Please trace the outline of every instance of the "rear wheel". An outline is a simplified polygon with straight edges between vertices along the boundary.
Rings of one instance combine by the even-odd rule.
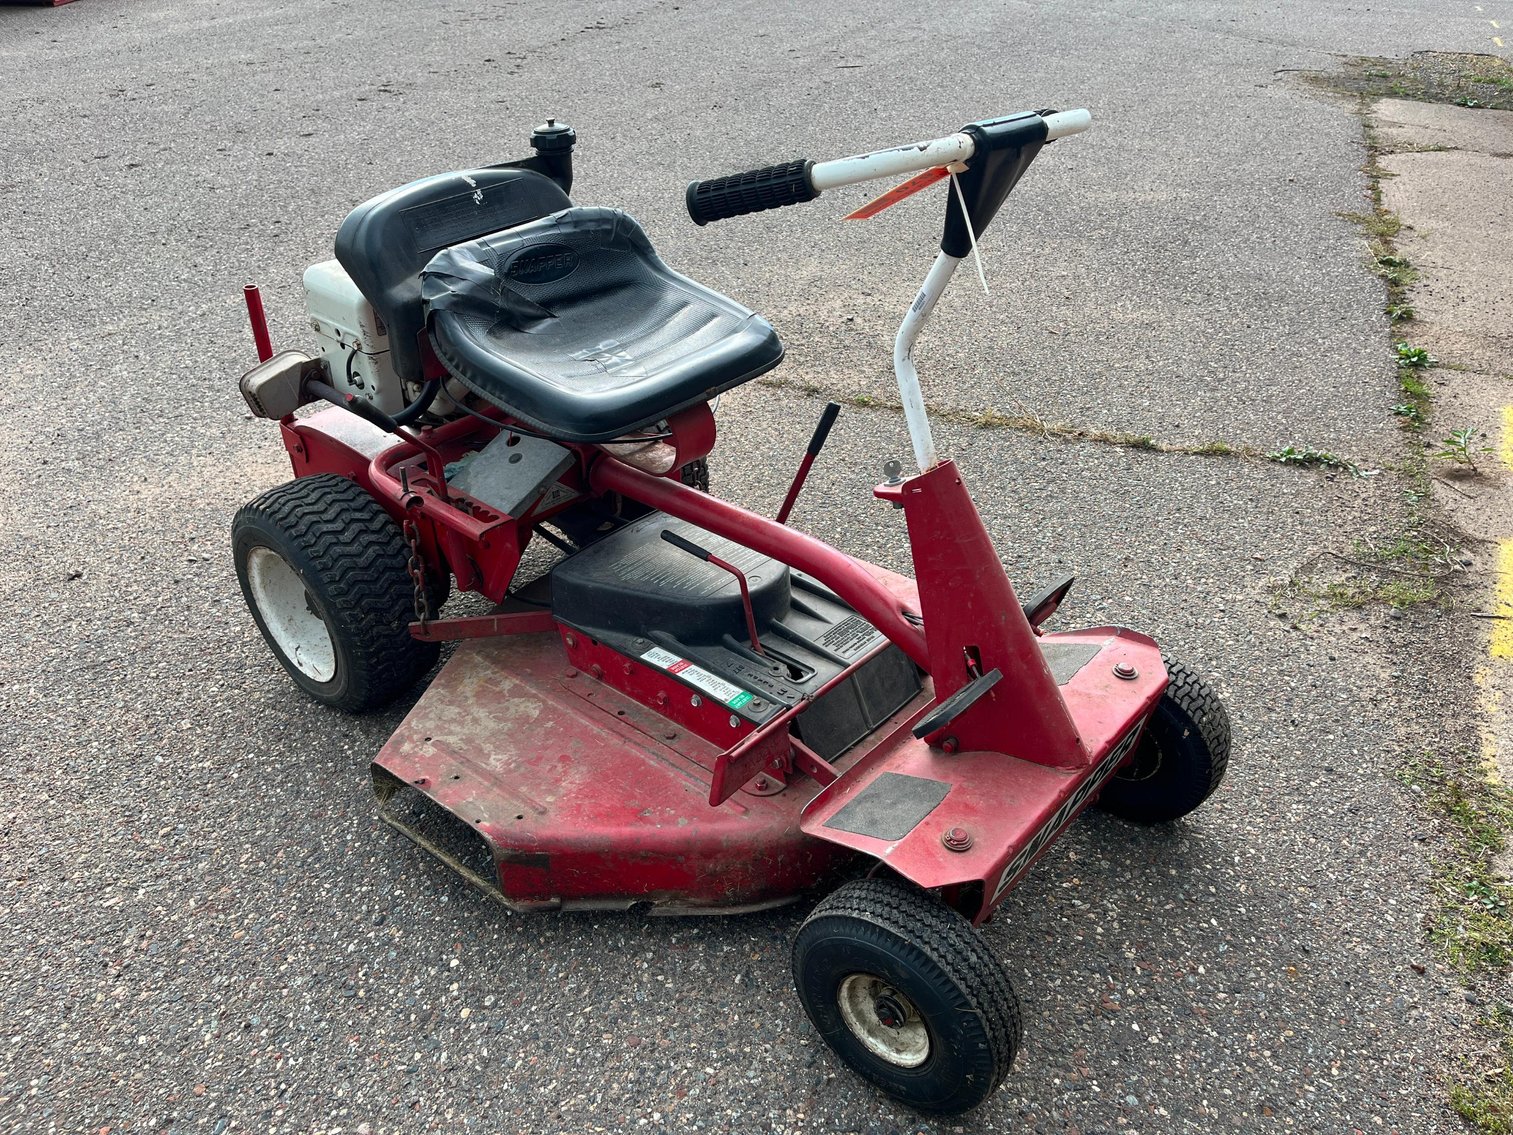
[[[1111,813],[1136,822],[1153,823],[1172,821],[1193,811],[1216,790],[1226,771],[1231,748],[1231,733],[1228,715],[1218,696],[1201,677],[1180,663],[1165,658],[1170,686],[1152,712],[1134,756],[1102,789],[1098,804]]]
[[[406,571],[409,551],[397,525],[377,501],[356,483],[332,473],[298,479],[270,490],[239,510],[232,524],[233,557],[244,597],[260,632],[297,685],[326,706],[358,713],[387,705],[436,662],[439,646],[414,640],[407,628],[413,616],[413,584]],[[445,598],[448,580],[436,580],[429,589],[432,602]]]
[[[794,947],[794,975],[799,996],[818,1033],[847,1065],[887,1093],[918,1110],[951,1115],[977,1106],[995,1090],[1010,1071],[1022,1034],[1018,1002],[1008,977],[980,934],[960,915],[932,896],[898,881],[874,877],[845,885],[817,906],[799,930]]]

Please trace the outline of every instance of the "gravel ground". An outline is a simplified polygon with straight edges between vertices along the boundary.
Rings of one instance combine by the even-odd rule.
[[[700,231],[679,216],[682,181],[800,154],[822,157],[940,133],[976,116],[1023,106],[1089,104],[1096,130],[1046,152],[985,244],[992,300],[962,282],[920,355],[932,400],[962,413],[1021,404],[1044,418],[1192,443],[1311,444],[1385,464],[1397,446],[1380,290],[1341,211],[1361,203],[1359,128],[1346,107],[1296,86],[1284,71],[1331,66],[1332,54],[1481,49],[1485,25],[1419,0],[1365,9],[1177,3],[911,5],[895,0],[766,9],[729,3],[196,5],[185,0],[83,1],[57,10],[0,8],[0,158],[3,469],[14,489],[0,498],[0,707],[5,723],[0,839],[0,1130],[24,1132],[795,1131],[1453,1131],[1438,1074],[1476,1008],[1424,950],[1418,932],[1435,838],[1389,775],[1403,752],[1457,742],[1465,721],[1455,642],[1429,615],[1329,614],[1302,629],[1273,613],[1275,589],[1317,551],[1392,529],[1400,503],[1394,482],[943,425],[1015,576],[1025,586],[1071,569],[1081,577],[1064,620],[1128,622],[1214,675],[1236,721],[1237,761],[1219,796],[1191,819],[1155,834],[1094,815],[1068,835],[987,928],[1027,1007],[1027,1041],[1007,1087],[971,1117],[938,1125],[892,1105],[839,1068],[809,1030],[789,985],[787,950],[802,909],[724,920],[512,915],[490,904],[376,821],[365,765],[403,713],[344,719],[295,696],[242,611],[226,547],[234,508],[288,475],[271,426],[248,420],[233,383],[250,354],[237,291],[247,278],[265,283],[277,343],[301,343],[298,272],[327,253],[341,216],[369,194],[421,174],[517,155],[532,124],[554,113],[580,129],[578,200],[628,207],[672,263],[770,314],[790,346],[789,379],[843,394],[886,394],[887,339],[929,255],[938,205],[917,202],[862,227],[833,222],[866,191]],[[896,568],[900,527],[867,493],[883,458],[908,453],[893,413],[848,409],[803,501],[797,522]],[[726,397],[714,474],[726,495],[771,510],[824,397],[754,385]]]

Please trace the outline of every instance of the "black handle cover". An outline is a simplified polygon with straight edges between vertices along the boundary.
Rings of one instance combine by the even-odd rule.
[[[807,453],[812,456],[817,456],[824,445],[841,409],[840,405],[832,401],[827,404],[818,423],[807,449]]]
[[[690,218],[700,227],[712,221],[813,200],[821,194],[810,183],[809,172],[814,163],[803,159],[724,177],[690,183],[685,196]]]
[[[695,556],[702,560],[708,561],[713,553],[669,530],[664,529],[660,534],[662,539],[683,551]]]
[[[995,668],[958,690],[915,724],[911,731],[916,738],[922,739],[947,726],[996,685],[1003,677],[1001,670]]]

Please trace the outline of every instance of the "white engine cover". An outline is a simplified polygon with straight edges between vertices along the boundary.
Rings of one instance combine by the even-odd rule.
[[[307,310],[329,372],[332,387],[361,396],[387,414],[396,414],[409,402],[401,381],[391,368],[387,329],[338,261],[333,259],[310,266],[303,275]]]

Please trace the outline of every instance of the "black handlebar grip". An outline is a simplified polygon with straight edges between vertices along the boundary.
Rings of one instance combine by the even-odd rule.
[[[686,202],[690,218],[700,227],[712,221],[814,200],[821,194],[810,184],[809,173],[815,163],[807,160],[796,160],[735,175],[690,183],[686,193]]]
[[[662,539],[683,551],[705,561],[709,560],[712,553],[687,539],[665,528],[660,534]]]

